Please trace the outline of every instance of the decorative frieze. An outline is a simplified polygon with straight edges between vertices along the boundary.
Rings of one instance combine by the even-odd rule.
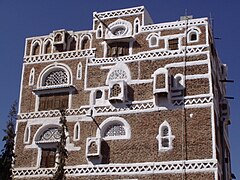
[[[152,51],[144,52],[132,55],[116,57],[102,58],[91,58],[89,64],[110,64],[118,62],[126,62],[139,60],[146,59],[157,59],[175,57],[179,57],[187,55],[194,55],[202,53],[207,51],[206,50],[207,46],[203,45],[205,46],[196,46],[186,47],[186,52],[184,48],[183,48],[177,51],[164,50]]]
[[[208,160],[207,158],[203,160],[197,160],[179,161],[157,162],[138,163],[124,164],[118,164],[96,165],[88,165],[70,166],[72,167],[66,166],[65,169],[65,174],[68,176],[84,176],[107,175],[105,174],[112,175],[118,175],[151,174],[162,174],[179,173],[183,173],[188,172],[186,173],[203,172],[215,172],[217,169],[217,161],[212,159]],[[51,176],[55,173],[55,168],[40,168],[36,169],[32,168],[20,169],[13,169],[13,175],[15,178],[26,177],[47,176]]]

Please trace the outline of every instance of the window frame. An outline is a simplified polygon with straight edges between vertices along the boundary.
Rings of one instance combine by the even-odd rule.
[[[111,117],[109,118],[108,118],[102,122],[97,130],[96,135],[96,137],[101,138],[104,140],[113,140],[130,139],[131,137],[131,129],[129,123],[124,119],[120,117]],[[125,135],[115,136],[108,136],[104,137],[104,134],[108,127],[114,124],[117,124],[115,123],[123,125],[123,127],[125,131]]]

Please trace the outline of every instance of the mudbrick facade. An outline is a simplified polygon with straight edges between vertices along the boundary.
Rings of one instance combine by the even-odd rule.
[[[220,180],[231,179],[230,154],[228,137],[229,111],[228,103],[224,97],[226,92],[224,80],[227,76],[227,66],[221,63],[216,52],[209,22],[207,18],[194,19],[189,16],[183,16],[180,20],[173,22],[154,24],[144,6],[132,8],[98,13],[93,13],[93,30],[75,32],[62,29],[55,31],[45,36],[39,36],[26,39],[22,76],[15,151],[16,155],[13,174],[15,179],[49,179],[54,173],[59,159],[58,146],[61,132],[59,123],[60,109],[66,109],[68,130],[66,148],[68,152],[68,157],[65,168],[66,179],[147,180],[166,180],[185,179],[204,180],[216,179]]]

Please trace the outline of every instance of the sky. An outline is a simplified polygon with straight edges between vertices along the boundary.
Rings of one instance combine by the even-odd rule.
[[[240,95],[240,76],[238,72],[240,65],[240,56],[239,49],[240,36],[236,35],[240,32],[240,13],[239,9],[240,5],[240,1],[234,0],[229,1],[225,0],[201,0],[196,1],[190,0],[101,0],[37,0],[0,0],[0,77],[2,77],[0,89],[0,140],[1,140],[4,134],[2,130],[6,127],[6,122],[9,109],[14,100],[18,100],[24,49],[25,42],[25,38],[29,37],[49,34],[54,30],[63,29],[76,31],[83,30],[88,30],[92,29],[92,13],[95,11],[100,12],[110,10],[119,9],[145,5],[155,23],[174,21],[178,20],[180,16],[184,15],[187,10],[187,15],[192,15],[196,18],[203,17],[211,17],[213,20],[213,29],[216,40],[215,41],[218,53],[222,62],[228,64],[228,77],[236,82],[227,85],[227,95],[236,98],[230,101],[231,111],[231,125],[229,126],[232,164],[232,170],[240,180],[240,172],[239,168],[240,160],[240,142],[238,138],[240,135],[240,130],[239,111],[240,103],[239,99]],[[4,144],[0,141],[0,150]]]

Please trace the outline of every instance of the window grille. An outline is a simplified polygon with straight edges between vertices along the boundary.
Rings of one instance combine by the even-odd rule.
[[[124,70],[118,69],[120,70],[116,70],[111,73],[109,77],[109,80],[116,80],[127,79],[127,74]]]
[[[39,141],[52,142],[59,141],[61,136],[61,133],[59,129],[57,128],[50,128],[46,130],[46,132],[45,130],[41,136],[40,135]]]
[[[121,92],[121,88],[119,84],[117,84],[113,85],[113,87],[111,89],[110,97],[117,97]]]
[[[54,71],[48,74],[47,77],[46,77],[43,85],[46,86],[51,86],[56,85],[67,84],[68,82],[68,78],[67,73],[63,70],[56,70],[58,71]]]
[[[119,124],[112,124],[114,125],[109,125],[105,131],[104,133],[104,137],[113,136],[124,136],[126,133],[123,125]]]

